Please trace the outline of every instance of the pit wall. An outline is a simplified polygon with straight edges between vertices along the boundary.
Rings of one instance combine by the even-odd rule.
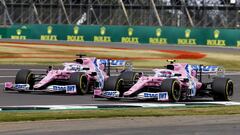
[[[169,27],[161,27],[139,26],[94,26],[96,25],[89,26],[85,25],[81,26],[69,25],[14,25],[7,28],[0,28],[0,38],[7,38],[21,40],[33,39],[42,40],[49,40],[53,41],[58,40],[63,40],[81,42],[87,41],[100,42],[111,42],[134,43],[154,44],[158,45],[172,44],[185,45],[197,45],[220,46],[236,46],[240,47],[240,29],[231,29],[197,28]]]

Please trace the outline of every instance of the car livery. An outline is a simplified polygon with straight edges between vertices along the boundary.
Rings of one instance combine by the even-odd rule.
[[[122,60],[112,60],[98,59],[94,57],[82,57],[85,55],[76,55],[79,56],[74,62],[63,63],[64,68],[60,70],[61,69],[53,69],[50,65],[46,72],[47,73],[39,74],[34,74],[31,70],[27,69],[22,69],[18,71],[16,75],[15,82],[5,82],[5,91],[14,91],[25,92],[29,91],[55,92],[64,92],[70,94],[80,94],[82,95],[91,92],[97,88],[103,88],[104,82],[110,76],[104,71],[108,70],[106,64],[117,66],[122,65],[126,62]]]
[[[133,84],[126,88],[126,84],[130,84],[128,80],[124,80],[120,75],[117,80],[116,77],[109,81],[111,88],[106,89],[98,90],[94,93],[94,98],[105,98],[110,99],[114,98],[119,99],[136,99],[147,100],[149,99],[161,101],[169,101],[174,102],[183,101],[187,101],[197,97],[210,97],[217,101],[230,101],[234,91],[233,86],[233,81],[229,78],[224,77],[226,76],[218,76],[218,72],[224,72],[224,68],[217,66],[213,66],[193,65],[186,63],[174,63],[172,60],[171,63],[165,66],[165,69],[153,69],[154,75],[148,74],[141,75],[138,79],[134,81],[129,81]],[[202,82],[202,73],[206,74],[215,73],[216,76],[212,78],[212,81],[208,82]],[[111,98],[102,93],[106,93],[110,89],[112,94],[113,90],[118,91],[118,97],[115,95]]]

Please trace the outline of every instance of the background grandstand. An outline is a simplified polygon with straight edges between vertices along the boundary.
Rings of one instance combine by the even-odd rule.
[[[0,0],[0,25],[4,26],[14,24],[67,24],[90,25],[134,25],[157,26],[181,26],[204,27],[240,28],[240,0]]]

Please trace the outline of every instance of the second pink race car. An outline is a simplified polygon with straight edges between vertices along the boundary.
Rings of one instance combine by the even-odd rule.
[[[165,69],[153,69],[154,73],[153,75],[140,75],[138,80],[132,81],[132,85],[126,85],[131,84],[129,80],[125,80],[120,76],[115,76],[109,77],[105,82],[104,89],[94,89],[94,98],[120,99],[132,99],[149,100],[168,101],[175,102],[187,100],[190,100],[195,97],[212,97],[216,101],[229,101],[233,95],[233,85],[234,85],[233,81],[229,78],[224,77],[224,71],[222,67],[216,66],[212,66],[192,65],[185,63],[176,63],[172,61],[167,65]],[[211,81],[207,82],[203,82],[202,79],[203,74],[216,74],[216,75]],[[222,73],[220,75],[217,73]]]

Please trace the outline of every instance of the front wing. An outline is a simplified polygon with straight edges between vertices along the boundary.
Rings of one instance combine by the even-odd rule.
[[[77,90],[76,85],[51,85],[49,86],[45,89],[30,89],[30,85],[28,84],[15,84],[11,82],[6,82],[4,86],[4,90],[7,91],[17,91],[34,92],[64,92],[64,91],[68,94],[73,94],[77,93]]]
[[[120,99],[137,100],[150,100],[165,101],[169,101],[169,99],[168,92],[155,92],[157,93],[149,92],[143,92],[138,94],[137,96],[133,97],[127,97],[121,96],[120,98],[120,94],[119,91],[106,91],[98,90],[94,90],[94,96],[92,97],[96,98],[100,98],[113,99]]]

